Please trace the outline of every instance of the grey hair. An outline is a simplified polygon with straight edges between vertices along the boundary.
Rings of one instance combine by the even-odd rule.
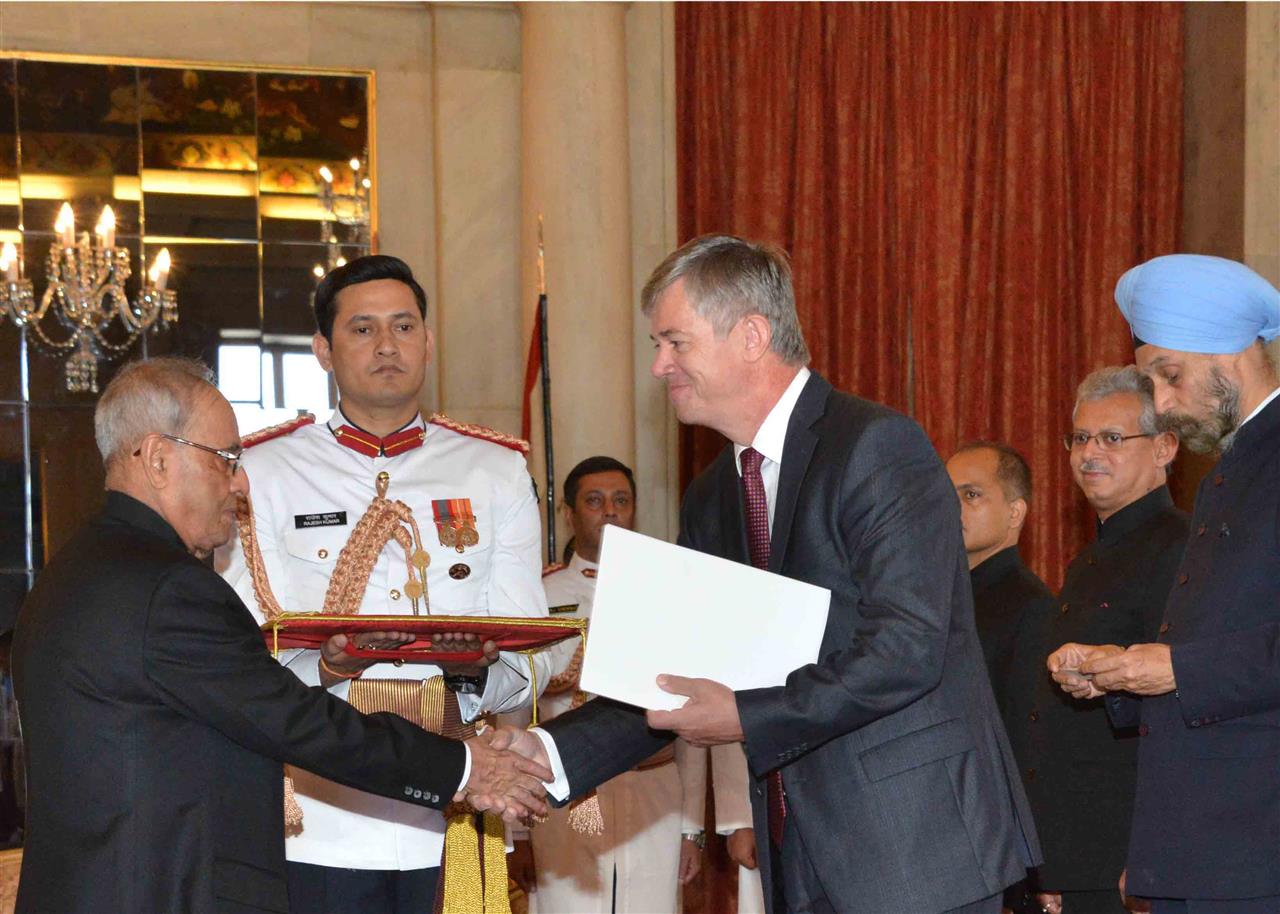
[[[198,393],[213,388],[214,377],[209,367],[199,360],[175,357],[158,357],[126,363],[106,387],[97,404],[94,417],[95,440],[105,465],[132,452],[146,435],[154,433],[182,435],[190,419]]]
[[[1137,426],[1143,435],[1155,435],[1162,431],[1157,418],[1154,401],[1154,388],[1152,380],[1132,365],[1103,367],[1092,372],[1078,385],[1075,405],[1072,413],[1073,421],[1082,403],[1099,400],[1115,394],[1130,393],[1138,396],[1142,405]]]
[[[694,312],[711,323],[718,338],[724,338],[742,318],[757,313],[768,320],[771,328],[771,350],[789,365],[806,365],[810,357],[797,316],[789,261],[784,251],[771,245],[757,244],[732,235],[704,235],[691,240],[669,255],[654,270],[641,293],[642,312],[647,316],[651,314],[659,297],[677,281],[683,280],[686,294]]]

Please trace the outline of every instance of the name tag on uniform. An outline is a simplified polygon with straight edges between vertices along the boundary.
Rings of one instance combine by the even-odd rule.
[[[343,511],[319,513],[295,515],[295,529],[302,529],[333,526],[347,526],[347,512]]]
[[[570,614],[576,612],[580,604],[565,604],[563,605],[552,606],[548,608],[549,615]]]

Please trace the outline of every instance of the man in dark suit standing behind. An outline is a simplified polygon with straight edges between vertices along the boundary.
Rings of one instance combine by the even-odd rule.
[[[715,428],[733,442],[690,487],[682,507],[681,544],[828,588],[833,596],[819,662],[791,672],[784,686],[737,692],[710,680],[659,677],[664,689],[691,697],[677,712],[648,712],[598,699],[527,734],[508,731],[500,738],[539,758],[548,758],[559,776],[548,788],[556,798],[577,795],[642,760],[676,735],[702,746],[743,741],[752,777],[752,806],[765,895],[770,911],[882,914],[999,911],[1001,891],[1038,859],[1038,847],[1005,733],[999,720],[977,638],[956,499],[941,462],[918,425],[885,407],[840,393],[805,367],[809,357],[797,320],[789,267],[781,252],[728,236],[704,236],[675,251],[652,273],[642,296],[657,351],[651,373],[665,382],[679,420]]]
[[[106,507],[46,567],[20,611],[12,656],[27,753],[29,826],[17,901],[18,912],[287,912],[282,762],[298,766],[351,786],[419,805],[442,808],[465,792],[475,806],[522,815],[540,808],[541,778],[551,773],[490,749],[480,737],[462,744],[425,731],[392,714],[363,715],[319,687],[308,688],[270,656],[253,617],[229,585],[201,561],[232,534],[238,498],[247,491],[234,415],[199,363],[172,358],[125,365],[104,392],[95,412],[95,435],[107,469]],[[346,635],[336,635],[323,646],[325,661],[349,680],[368,662],[345,655]],[[381,646],[403,638],[390,633],[360,633],[360,647]]]

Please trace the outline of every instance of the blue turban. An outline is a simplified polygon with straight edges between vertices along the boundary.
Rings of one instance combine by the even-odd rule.
[[[1254,271],[1236,261],[1205,255],[1177,254],[1157,257],[1127,271],[1116,284],[1115,299],[1133,334],[1135,348],[1145,343],[1183,352],[1229,354],[1243,351],[1259,338],[1269,342],[1280,334],[1280,291]]]

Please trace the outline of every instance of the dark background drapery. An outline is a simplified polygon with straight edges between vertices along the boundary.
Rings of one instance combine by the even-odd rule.
[[[1031,465],[1035,488],[1022,554],[1052,588],[1059,586],[1065,564],[1089,536],[1092,518],[1072,481],[1060,436],[1069,426],[1075,386],[1091,369],[1131,359],[1129,335],[1111,300],[1115,281],[1131,264],[1177,249],[1182,164],[1183,12],[1178,4],[676,4],[677,170],[680,240],[708,232],[728,232],[779,244],[792,256],[799,312],[816,368],[841,389],[886,403],[918,419],[944,458],[966,439],[993,438],[1018,447]],[[680,457],[682,485],[710,462],[724,440],[706,429],[681,428]],[[730,911],[731,869],[717,846],[701,893],[685,899],[697,910]]]

